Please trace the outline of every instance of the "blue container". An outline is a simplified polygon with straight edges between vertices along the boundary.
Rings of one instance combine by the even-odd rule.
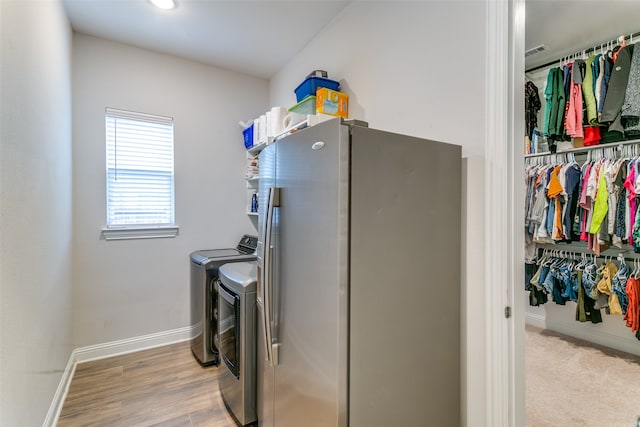
[[[253,145],[253,134],[254,126],[252,123],[249,127],[244,130],[243,129],[244,144],[246,149],[250,149]]]
[[[339,91],[340,87],[340,83],[336,81],[325,78],[319,77],[307,77],[295,90],[296,97],[298,102],[300,102],[306,98],[311,95],[315,96],[318,88],[322,88],[324,87],[335,91]]]

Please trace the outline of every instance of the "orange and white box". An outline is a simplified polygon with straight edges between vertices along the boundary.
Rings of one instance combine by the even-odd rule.
[[[319,88],[316,93],[316,114],[325,114],[343,117],[344,118],[348,118],[348,95],[343,93],[325,88]]]

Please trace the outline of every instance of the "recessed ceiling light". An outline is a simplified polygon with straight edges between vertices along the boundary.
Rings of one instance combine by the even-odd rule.
[[[149,0],[151,4],[161,9],[166,10],[174,9],[177,5],[175,0]]]

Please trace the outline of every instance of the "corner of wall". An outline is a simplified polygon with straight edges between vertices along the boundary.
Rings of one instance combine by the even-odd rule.
[[[486,339],[485,306],[479,302],[484,301],[485,285],[485,215],[485,166],[483,156],[476,155],[463,158],[462,227],[463,231],[462,235],[463,249],[461,262],[462,282],[462,344],[461,376],[462,402],[462,425],[471,425],[469,419],[484,420],[486,415],[485,403],[481,397],[485,395],[484,385],[486,381],[485,358],[487,347]]]
[[[62,2],[57,0],[48,2],[0,2],[2,69],[0,77],[1,134],[0,157],[0,231],[2,235],[0,251],[0,376],[0,425],[36,425],[42,421],[72,347],[70,338],[71,330],[71,196],[71,30]],[[44,214],[34,214],[44,206],[55,206]],[[43,261],[35,268],[34,259]],[[33,313],[38,313],[38,320],[34,322]]]

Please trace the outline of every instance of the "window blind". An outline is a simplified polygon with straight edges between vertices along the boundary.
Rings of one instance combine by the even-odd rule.
[[[173,118],[107,108],[105,112],[106,126],[107,192],[107,227],[146,226],[174,224],[174,179]]]

